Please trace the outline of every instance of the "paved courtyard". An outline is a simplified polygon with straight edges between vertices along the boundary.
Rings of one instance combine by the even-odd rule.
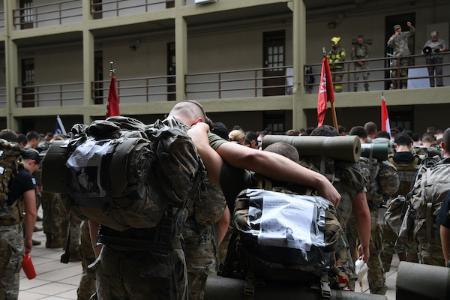
[[[81,275],[81,262],[65,264],[60,263],[60,257],[63,252],[61,249],[45,249],[45,236],[42,231],[34,234],[35,239],[42,241],[41,246],[35,246],[32,251],[32,257],[37,273],[37,277],[32,280],[28,280],[22,271],[21,276],[19,300],[35,300],[39,299],[54,300],[78,299],[76,292]],[[398,260],[394,260],[390,272],[387,273],[387,285],[389,289],[387,294],[388,300],[395,300],[395,283],[397,272]],[[363,291],[367,292],[368,286],[366,278],[363,282]],[[357,284],[357,291],[360,290],[358,282]]]

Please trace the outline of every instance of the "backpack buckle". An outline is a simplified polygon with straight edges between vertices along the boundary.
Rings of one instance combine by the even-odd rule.
[[[331,297],[331,289],[329,283],[328,274],[327,276],[326,274],[321,277],[321,298],[324,299],[330,299]]]

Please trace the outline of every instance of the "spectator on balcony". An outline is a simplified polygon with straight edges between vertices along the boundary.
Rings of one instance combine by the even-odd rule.
[[[393,62],[391,66],[395,68],[393,72],[393,78],[403,78],[394,81],[393,87],[397,89],[406,88],[407,86],[407,81],[406,79],[408,75],[409,58],[410,52],[408,45],[409,38],[414,35],[415,31],[415,27],[408,20],[407,27],[411,30],[403,32],[402,31],[401,25],[394,25],[394,33],[389,39],[386,46],[393,48],[393,54],[394,58]]]
[[[344,63],[346,55],[345,50],[341,45],[342,38],[339,36],[335,36],[331,38],[331,48],[328,53],[328,57],[330,65],[330,69],[332,73],[335,92],[342,92],[343,90],[342,80],[343,80]]]
[[[352,59],[354,62],[354,92],[357,92],[360,78],[362,77],[364,83],[364,87],[365,91],[369,91],[369,84],[367,81],[369,78],[370,73],[367,70],[367,60],[369,53],[369,46],[365,41],[363,35],[358,35],[354,44],[352,48]]]
[[[438,87],[443,86],[443,66],[442,68],[443,58],[440,53],[448,50],[446,44],[444,40],[439,38],[439,33],[436,31],[431,31],[431,39],[426,42],[423,49],[423,53],[426,57],[426,64],[428,65],[428,69],[430,84],[431,87],[435,87],[435,83]]]

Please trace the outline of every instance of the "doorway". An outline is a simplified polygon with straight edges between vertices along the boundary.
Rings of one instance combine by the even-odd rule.
[[[35,99],[34,76],[34,58],[25,58],[27,59],[22,59],[21,64],[21,78],[22,92],[21,90],[22,96],[22,107],[35,107]]]
[[[285,33],[284,29],[279,31],[267,32],[263,32],[263,78],[263,96],[269,96],[284,95],[286,82],[285,71]]]
[[[167,77],[167,100],[170,101],[175,101],[176,99],[176,65],[175,46],[175,42],[171,42],[167,43]]]

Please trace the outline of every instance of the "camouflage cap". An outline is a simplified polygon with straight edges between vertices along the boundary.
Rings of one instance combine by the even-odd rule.
[[[395,30],[401,29],[401,25],[394,25],[393,28]]]

